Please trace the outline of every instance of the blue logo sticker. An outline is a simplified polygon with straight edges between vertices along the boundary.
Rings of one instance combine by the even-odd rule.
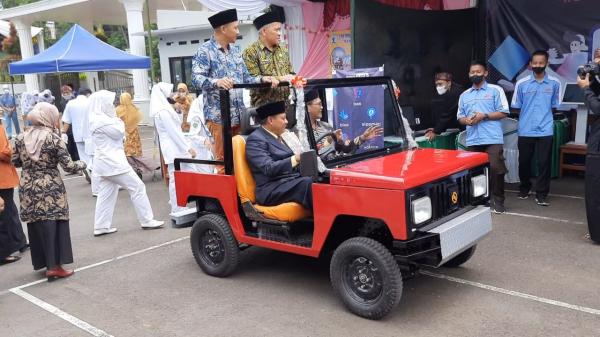
[[[349,118],[349,114],[344,110],[343,110],[339,112],[339,115],[340,119],[344,120],[348,120]]]
[[[373,107],[372,107],[367,110],[367,114],[370,119],[373,119],[376,114],[376,109]]]
[[[360,99],[362,96],[363,92],[362,88],[354,88],[354,91],[355,99]]]

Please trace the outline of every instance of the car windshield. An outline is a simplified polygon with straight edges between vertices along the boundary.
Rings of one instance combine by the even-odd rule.
[[[305,151],[314,148],[325,165],[331,168],[371,157],[404,150],[409,147],[402,121],[400,109],[395,98],[391,79],[387,77],[372,77],[366,78],[325,79],[309,80],[303,92],[308,98],[299,100],[306,103],[294,105],[287,103],[288,130],[298,136],[299,144],[288,144],[294,152]],[[221,100],[229,100],[232,104],[221,111],[225,135],[229,125],[240,123],[241,134],[247,134],[258,126],[252,111],[257,107],[252,104],[256,97],[269,94],[287,98],[291,91],[286,88],[270,89],[264,84],[236,84],[231,91],[220,90]],[[235,116],[236,120],[231,120],[229,116]],[[295,102],[302,95],[298,93]]]
[[[400,115],[400,111],[395,99],[389,78],[379,77],[373,78],[336,79],[310,82],[304,94],[311,100],[306,102],[306,112],[307,128],[312,132],[313,138],[311,142],[321,158],[327,166],[334,166],[393,151],[402,150],[407,147],[407,140]],[[318,97],[312,98],[316,96],[314,91],[318,92]]]

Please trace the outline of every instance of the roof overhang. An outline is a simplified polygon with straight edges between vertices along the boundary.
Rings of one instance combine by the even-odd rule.
[[[122,3],[117,0],[43,0],[34,3],[6,9],[0,11],[0,19],[7,20],[20,19],[27,22],[44,21],[74,22],[85,23],[85,22],[106,24],[123,25],[127,24],[126,12]],[[200,10],[204,7],[196,0],[149,0],[150,11],[150,22],[156,22],[156,10],[160,9],[183,10]],[[147,21],[147,16],[144,11],[144,20]]]

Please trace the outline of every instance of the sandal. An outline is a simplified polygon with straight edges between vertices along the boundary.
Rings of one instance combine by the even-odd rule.
[[[8,256],[2,261],[0,261],[0,265],[8,264],[11,263],[19,261],[22,258],[18,256]]]

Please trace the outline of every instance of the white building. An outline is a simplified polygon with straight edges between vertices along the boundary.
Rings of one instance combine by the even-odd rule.
[[[209,39],[213,35],[213,30],[208,21],[208,17],[214,14],[213,12],[197,11],[157,10],[157,25],[158,29],[152,32],[153,36],[158,36],[160,39],[158,48],[160,59],[162,81],[166,82],[170,82],[176,85],[181,82],[185,82],[193,93],[194,90],[191,86],[191,71],[192,59],[200,45]],[[242,51],[252,43],[258,39],[258,33],[250,21],[242,21],[240,25],[240,35],[235,47]]]

